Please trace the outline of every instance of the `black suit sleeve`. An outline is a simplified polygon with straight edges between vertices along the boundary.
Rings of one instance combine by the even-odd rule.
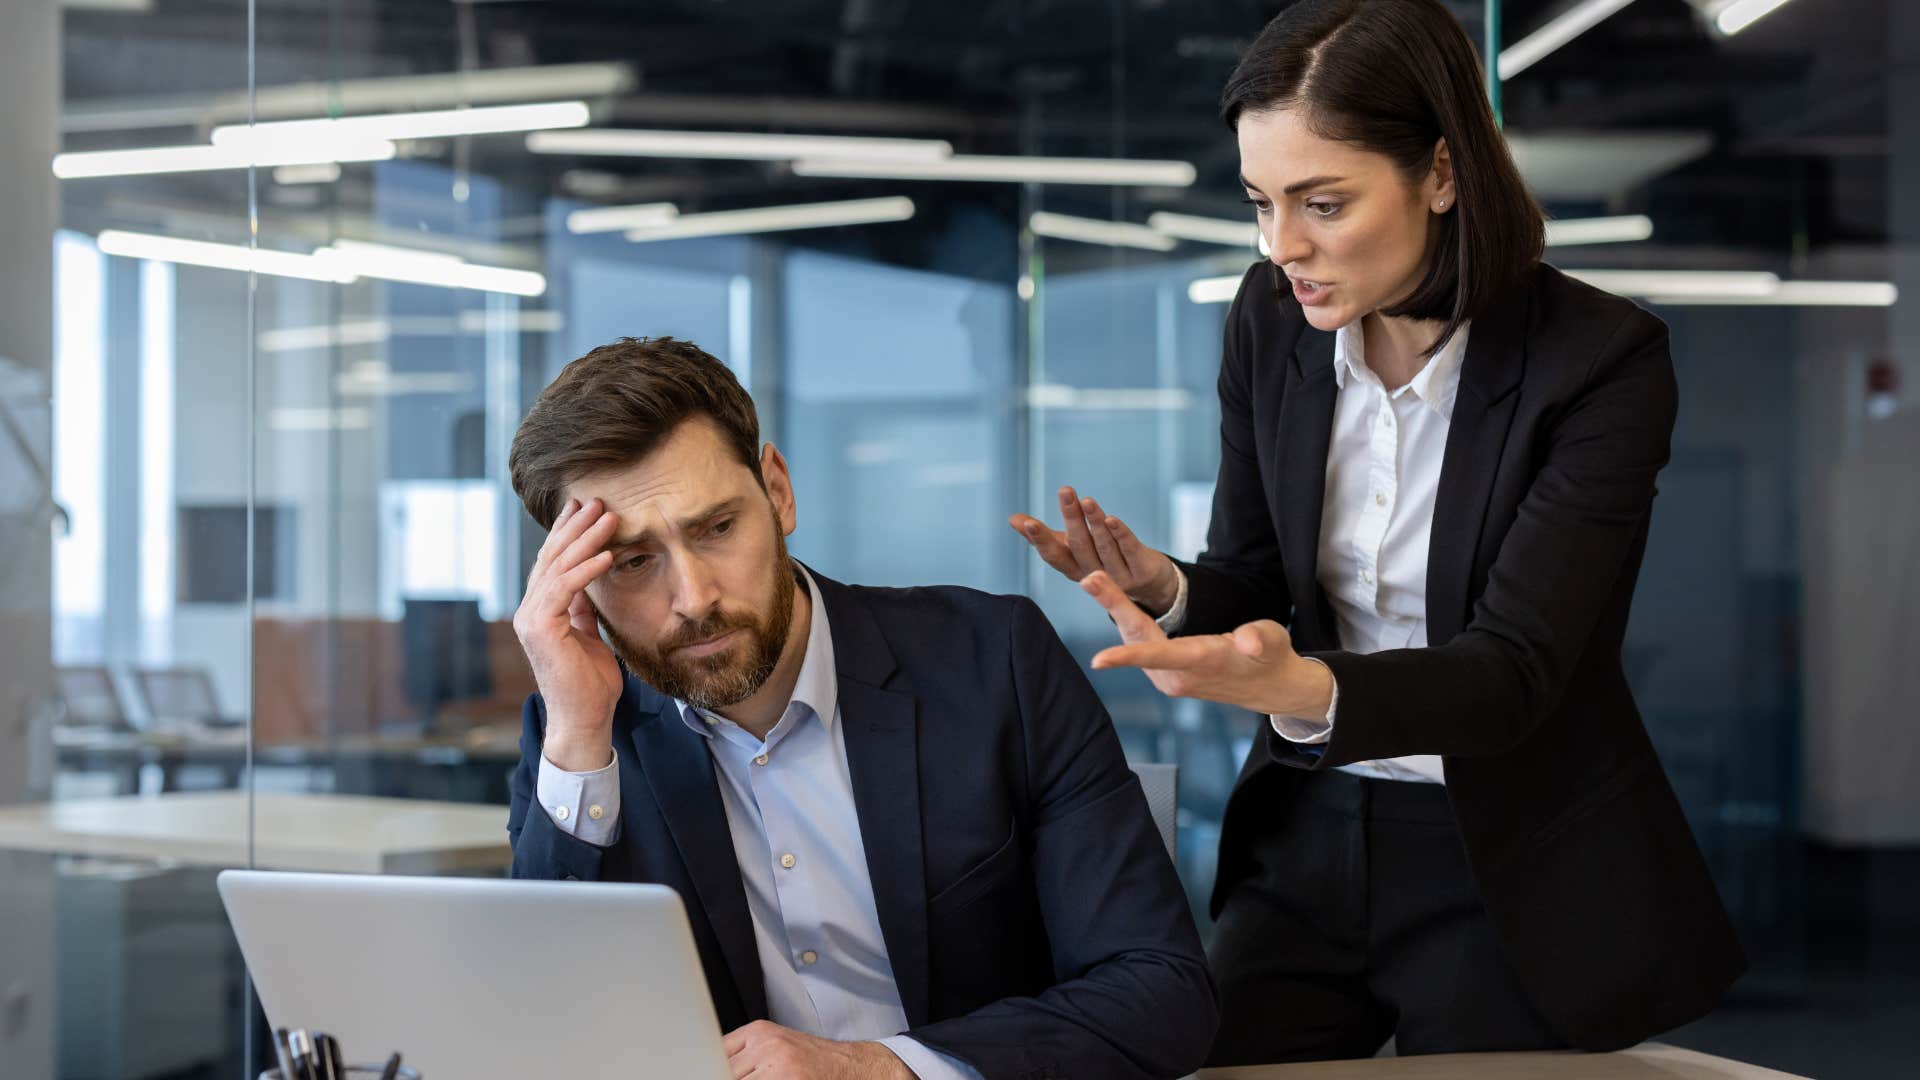
[[[1250,268],[1227,315],[1218,385],[1221,414],[1221,450],[1206,549],[1194,563],[1178,563],[1189,580],[1188,609],[1180,634],[1224,633],[1248,622],[1264,619],[1290,622],[1293,603],[1286,584],[1283,563],[1256,452],[1251,385],[1250,328],[1240,312],[1243,304],[1264,302],[1272,280],[1263,262]]]
[[[1035,1076],[1140,1080],[1186,1076],[1202,1063],[1218,1023],[1215,991],[1183,892],[1135,776],[1129,770],[1105,709],[1085,676],[1038,608],[1027,598],[1013,599],[1010,658],[1027,754],[1030,821],[1026,828],[1035,885],[1057,982],[1038,996],[1003,999],[967,1015],[911,1030],[916,1040],[973,1064],[989,1080]]]
[[[530,695],[523,707],[523,735],[520,743],[521,759],[510,778],[509,838],[513,853],[511,877],[528,879],[593,881],[601,878],[607,851],[570,835],[556,827],[538,801],[536,791],[544,728],[544,710],[539,694]]]
[[[1637,308],[1616,327],[1550,432],[1534,478],[1489,570],[1488,582],[1465,629],[1443,645],[1359,655],[1346,652],[1309,653],[1330,665],[1340,689],[1336,724],[1323,756],[1312,762],[1275,735],[1268,742],[1275,755],[1290,764],[1326,767],[1412,754],[1487,755],[1508,751],[1526,738],[1556,706],[1633,550],[1644,542],[1658,473],[1668,460],[1678,395],[1664,323]]]

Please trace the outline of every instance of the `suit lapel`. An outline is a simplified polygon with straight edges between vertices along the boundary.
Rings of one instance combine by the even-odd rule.
[[[894,976],[909,1028],[929,1022],[929,963],[916,703],[911,693],[891,684],[897,663],[870,611],[853,590],[814,573],[832,630],[841,717],[856,810],[877,912]]]
[[[1334,334],[1305,326],[1296,345],[1280,412],[1277,466],[1274,473],[1274,489],[1268,492],[1269,504],[1279,508],[1278,538],[1296,608],[1295,634],[1306,631],[1304,645],[1314,649],[1334,646],[1334,624],[1328,602],[1317,581],[1317,559],[1325,491],[1327,456],[1329,451],[1337,389],[1334,373]],[[1302,619],[1312,620],[1305,627],[1299,624]]]
[[[1519,398],[1517,392],[1525,364],[1524,336],[1529,306],[1529,289],[1517,285],[1472,323],[1447,437],[1430,534],[1426,598],[1429,645],[1442,645],[1464,628],[1468,618],[1477,549],[1501,457]]]
[[[748,1018],[765,1018],[768,1011],[754,930],[724,805],[714,776],[714,765],[703,739],[684,725],[671,700],[647,690],[657,710],[639,719],[632,734],[637,760],[693,882],[700,905],[713,928]],[[630,690],[638,680],[629,680]]]

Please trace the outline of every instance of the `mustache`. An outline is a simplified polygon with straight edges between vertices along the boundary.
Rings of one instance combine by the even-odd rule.
[[[686,646],[709,640],[735,630],[756,630],[756,624],[750,619],[714,613],[695,623],[688,623],[673,632],[656,644],[655,651],[657,655],[665,655]]]

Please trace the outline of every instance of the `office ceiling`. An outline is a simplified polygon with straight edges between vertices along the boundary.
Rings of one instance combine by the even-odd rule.
[[[256,63],[260,85],[578,62],[621,62],[634,73],[632,88],[594,100],[596,125],[945,137],[962,153],[1181,158],[1199,167],[1199,181],[1189,190],[1048,187],[1046,209],[1139,220],[1156,208],[1239,217],[1234,143],[1214,118],[1215,95],[1239,52],[1281,3],[1228,0],[525,0],[258,0]],[[1714,35],[1688,0],[1640,0],[1503,85],[1504,117],[1539,194],[1557,216],[1644,211],[1657,220],[1656,243],[1766,256],[1830,245],[1878,245],[1887,242],[1888,0],[1797,0],[1731,40]],[[148,12],[67,11],[65,94],[73,118],[155,101],[187,107],[156,127],[109,130],[76,121],[66,135],[68,150],[199,140],[217,101],[230,112],[246,80],[246,5],[239,0],[153,0]],[[775,163],[532,156],[519,136],[489,136],[407,150],[464,164],[534,195],[563,191],[611,201],[670,198],[689,211],[894,191],[900,182],[805,179]],[[69,204],[82,215],[115,198],[221,211],[235,198],[231,177],[145,178],[139,187],[67,185]],[[1012,186],[912,184],[945,198],[1012,212],[1021,204]],[[1504,0],[1503,35],[1516,41],[1566,5],[1564,0]],[[352,201],[352,170],[323,208]],[[1478,35],[1480,3],[1452,4]],[[313,194],[284,196],[292,212]]]

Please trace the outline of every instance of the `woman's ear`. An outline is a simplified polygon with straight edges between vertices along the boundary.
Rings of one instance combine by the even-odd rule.
[[[1423,188],[1430,209],[1435,213],[1444,213],[1456,202],[1456,191],[1451,157],[1446,140],[1442,138],[1436,142],[1432,165]]]

